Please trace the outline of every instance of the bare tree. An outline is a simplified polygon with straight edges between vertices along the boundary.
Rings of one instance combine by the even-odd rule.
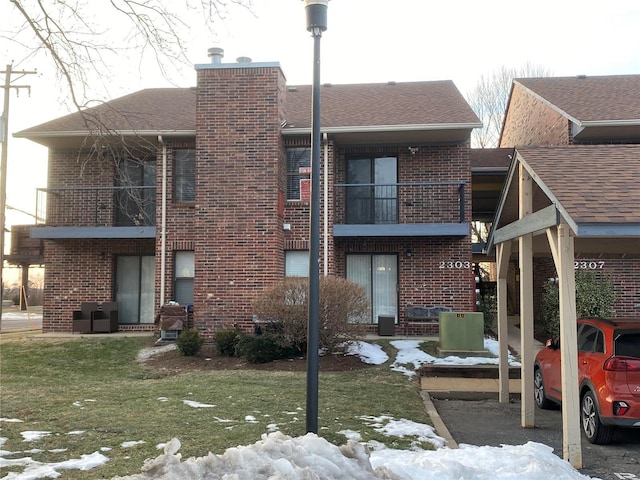
[[[467,95],[467,101],[483,123],[483,128],[472,131],[472,147],[483,148],[497,147],[512,83],[514,78],[540,77],[546,77],[551,75],[551,71],[544,67],[528,63],[520,68],[508,68],[504,66],[487,76],[482,75],[473,91]]]
[[[228,13],[228,7],[233,4],[249,8],[253,0],[184,0],[180,2],[161,0],[112,0],[101,2],[86,0],[63,1],[25,0],[9,0],[13,8],[10,12],[11,18],[3,18],[6,25],[11,20],[18,21],[15,30],[4,34],[5,38],[23,47],[28,55],[35,55],[43,51],[51,61],[67,90],[74,106],[79,110],[88,106],[89,80],[105,79],[105,73],[111,70],[107,57],[116,58],[125,55],[139,59],[141,66],[146,59],[151,58],[161,73],[167,79],[175,68],[188,63],[184,38],[188,37],[191,25],[186,18],[198,19],[212,31],[216,21],[224,19]]]
[[[122,58],[133,59],[138,62],[140,72],[152,68],[170,82],[179,69],[192,66],[188,58],[186,38],[190,38],[192,31],[206,29],[215,36],[214,28],[228,16],[231,5],[251,10],[253,0],[184,0],[180,2],[161,0],[111,0],[98,2],[94,0],[51,1],[39,0],[10,0],[3,9],[9,13],[4,19],[0,37],[10,41],[24,53],[19,63],[44,56],[54,68],[64,95],[81,116],[87,133],[85,143],[78,153],[81,177],[88,162],[99,164],[102,169],[115,171],[115,177],[119,187],[117,198],[118,208],[131,216],[130,221],[136,224],[148,224],[154,221],[150,217],[149,192],[138,185],[131,176],[130,164],[143,162],[146,156],[155,154],[156,145],[141,138],[126,138],[114,129],[108,118],[112,112],[100,110],[100,115],[88,107],[102,105],[109,109],[103,100],[109,97],[109,87],[113,80],[109,72],[117,71],[114,66],[122,66]]]

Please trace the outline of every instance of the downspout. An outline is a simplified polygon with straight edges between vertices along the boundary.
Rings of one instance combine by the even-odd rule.
[[[329,171],[328,164],[328,137],[326,131],[323,135],[324,153],[324,251],[324,277],[328,276],[328,241],[329,231],[328,222],[329,218],[328,197],[329,186],[328,183],[328,175]]]
[[[167,194],[167,146],[163,139],[162,135],[158,135],[158,140],[162,147],[162,164],[161,211],[161,236],[160,283],[160,306],[165,305],[165,285],[166,263],[166,216]]]

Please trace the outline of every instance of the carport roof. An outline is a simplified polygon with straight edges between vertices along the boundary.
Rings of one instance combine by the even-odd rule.
[[[494,221],[488,247],[508,239],[517,232],[521,234],[537,227],[546,228],[545,222],[565,220],[572,229],[574,236],[585,238],[617,238],[622,248],[624,239],[636,239],[632,242],[640,245],[640,189],[637,184],[640,173],[640,145],[575,145],[571,146],[525,147],[516,149],[515,160],[511,166]],[[519,229],[514,227],[519,219],[519,200],[518,167],[521,163],[534,181],[532,213],[545,211],[546,215],[542,219],[541,214],[524,229],[526,221],[520,223]]]

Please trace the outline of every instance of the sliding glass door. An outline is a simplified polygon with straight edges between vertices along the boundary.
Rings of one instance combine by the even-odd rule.
[[[397,323],[397,314],[398,296],[397,292],[398,274],[397,255],[371,255],[355,254],[346,256],[346,267],[347,279],[363,286],[367,292],[371,307],[372,323],[377,324],[379,316],[395,316]]]
[[[347,224],[394,224],[398,222],[397,178],[397,161],[395,157],[379,157],[377,158],[354,158],[347,161],[347,208]]]
[[[116,298],[119,310],[119,322],[123,324],[154,323],[155,256],[118,256],[116,266]]]

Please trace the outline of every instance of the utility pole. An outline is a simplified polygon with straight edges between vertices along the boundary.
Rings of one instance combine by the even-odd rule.
[[[30,93],[30,86],[13,84],[14,80],[16,81],[27,75],[36,74],[36,71],[13,70],[12,64],[7,64],[5,71],[0,72],[5,75],[5,81],[2,87],[4,90],[4,100],[2,117],[0,119],[0,140],[2,143],[2,147],[0,163],[0,332],[2,327],[1,319],[2,311],[2,303],[4,291],[3,276],[4,259],[5,237],[6,205],[7,166],[8,156],[8,141],[9,131],[8,127],[10,90],[14,88],[17,92],[21,89],[27,89]],[[16,78],[12,78],[15,74]]]

